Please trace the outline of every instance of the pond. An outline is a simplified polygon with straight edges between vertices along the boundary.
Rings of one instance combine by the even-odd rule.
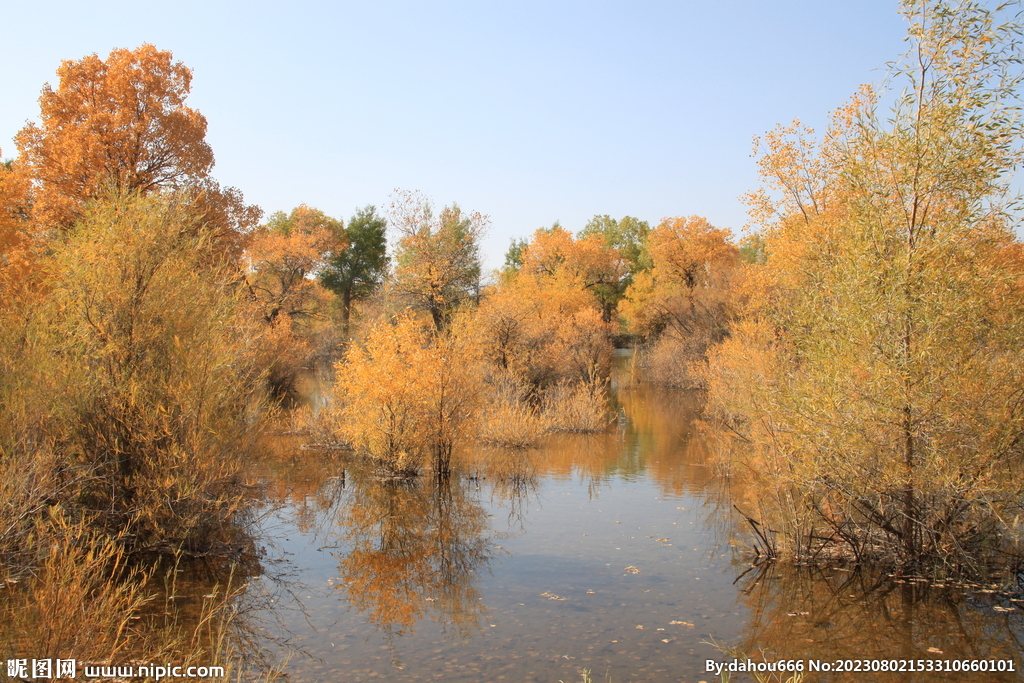
[[[1011,661],[1014,672],[814,673],[804,680],[1020,681],[1024,605],[987,585],[931,585],[910,579],[848,570],[818,571],[752,564],[740,518],[733,510],[727,481],[716,474],[696,424],[700,400],[694,395],[641,384],[613,387],[614,421],[603,434],[553,436],[540,448],[524,451],[478,449],[465,455],[460,471],[444,482],[427,475],[413,481],[378,481],[338,453],[304,450],[299,439],[283,437],[263,466],[273,502],[258,527],[265,543],[264,575],[250,581],[249,596],[268,650],[284,658],[289,681],[580,681],[585,670],[597,681],[719,681],[705,660],[732,661],[717,646],[735,648],[764,661],[870,659]]]

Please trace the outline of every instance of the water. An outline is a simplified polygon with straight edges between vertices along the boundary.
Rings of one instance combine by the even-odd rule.
[[[896,577],[848,571],[800,571],[772,565],[752,568],[723,480],[715,476],[694,421],[699,407],[694,396],[643,385],[615,390],[616,420],[603,435],[554,437],[540,449],[520,452],[478,449],[466,454],[461,472],[443,484],[428,476],[411,482],[376,480],[341,455],[302,450],[298,441],[288,441],[263,465],[276,508],[260,524],[266,544],[266,574],[250,583],[253,617],[271,639],[264,645],[279,655],[293,652],[285,667],[290,681],[580,681],[584,669],[597,681],[717,681],[705,668],[706,659],[727,660],[716,645],[769,650],[764,659],[910,658],[988,658],[1014,661],[1015,673],[829,674],[808,680],[1021,681],[1022,605],[981,586],[928,586]]]

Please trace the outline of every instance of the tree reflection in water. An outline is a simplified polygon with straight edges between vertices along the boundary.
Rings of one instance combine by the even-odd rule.
[[[969,674],[988,681],[1018,681],[1023,652],[1024,621],[1020,603],[988,586],[931,584],[910,578],[852,570],[795,568],[767,563],[744,574],[736,583],[741,589],[740,600],[750,608],[750,618],[739,649],[757,660],[763,650],[765,662],[787,659],[817,659],[828,662],[843,659],[962,659],[1014,659],[1016,673]],[[867,674],[874,681],[916,681],[959,680],[965,677],[964,672],[887,674],[876,672]],[[833,681],[864,680],[864,672],[820,678]]]
[[[351,498],[338,517],[341,537],[351,549],[345,554],[338,554],[341,583],[337,588],[345,592],[348,602],[379,628],[389,634],[403,635],[426,615],[440,623],[451,635],[466,638],[479,628],[484,609],[476,579],[479,571],[487,566],[494,554],[486,512],[465,490],[461,479],[454,476],[377,480],[363,476],[350,491]]]

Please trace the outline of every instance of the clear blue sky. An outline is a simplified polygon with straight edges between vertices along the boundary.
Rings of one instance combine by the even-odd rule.
[[[905,25],[894,0],[782,0],[582,2],[503,0],[396,2],[37,2],[8,0],[3,10],[4,38],[0,45],[0,147],[5,158],[14,156],[13,134],[38,114],[38,92],[63,60],[149,42],[170,51],[195,72],[189,104],[207,116],[217,179],[240,190],[268,213],[305,203],[345,219],[365,203],[385,207],[394,188],[419,189],[439,205],[452,202],[491,215],[493,227],[484,247],[487,266],[498,267],[510,240],[556,220],[575,232],[594,214],[632,215],[653,223],[666,216],[698,214],[737,233],[747,221],[740,195],[758,186],[756,164],[751,155],[751,137],[797,117],[816,128],[863,83],[880,81],[884,63],[902,53]]]

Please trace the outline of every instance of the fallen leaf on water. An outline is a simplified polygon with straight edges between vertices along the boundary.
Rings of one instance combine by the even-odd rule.
[[[943,651],[937,648],[933,647],[929,647],[928,649],[927,647],[927,652],[932,653],[939,654],[943,654]]]
[[[636,574],[641,573],[642,570],[636,567],[631,565],[624,568],[624,572],[625,571],[632,574]]]
[[[635,628],[639,630],[643,630],[644,628],[644,626],[642,625],[637,625]]]
[[[670,625],[684,625],[690,627],[694,627],[694,624],[689,622],[673,620],[673,621],[669,621]]]

